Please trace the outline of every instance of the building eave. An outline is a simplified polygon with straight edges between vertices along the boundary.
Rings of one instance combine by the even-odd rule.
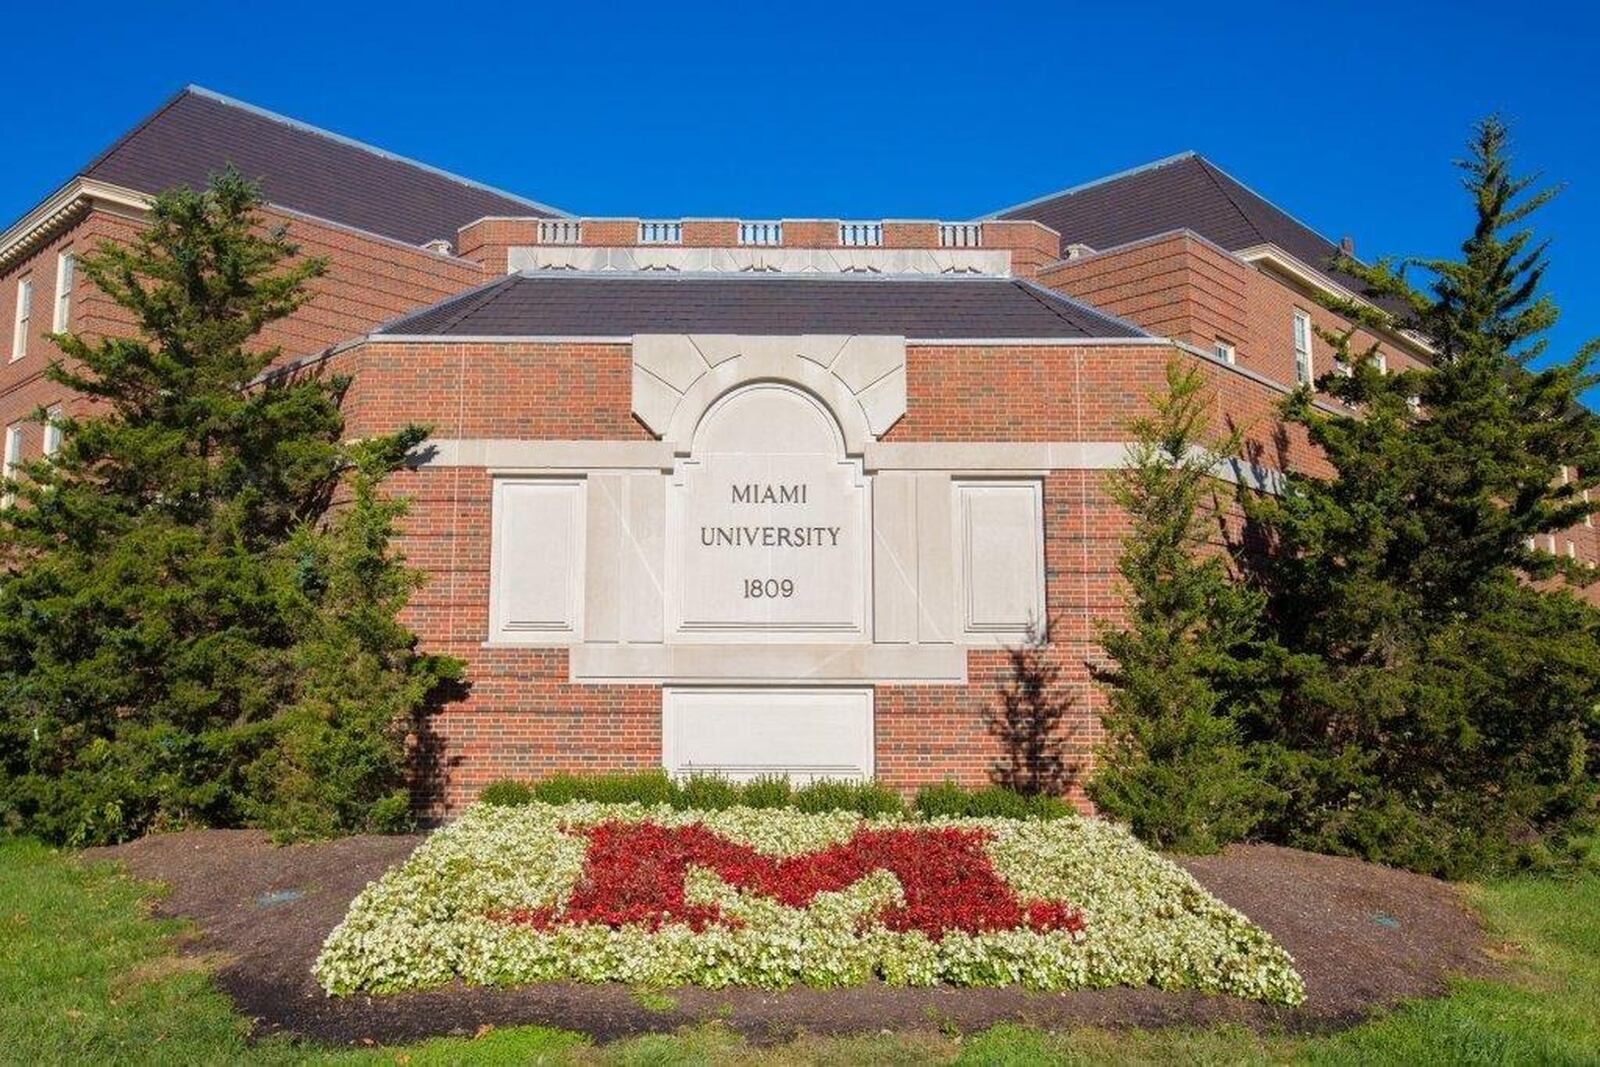
[[[1244,262],[1259,267],[1263,267],[1313,292],[1352,301],[1377,311],[1382,311],[1370,299],[1344,286],[1275,244],[1265,243],[1229,253]],[[1422,337],[1411,331],[1393,329],[1382,331],[1392,340],[1420,355],[1430,358],[1437,354],[1435,348]]]
[[[66,183],[0,235],[0,270],[4,270],[94,206],[103,205],[121,212],[141,213],[147,210],[153,198],[137,191],[80,176]]]

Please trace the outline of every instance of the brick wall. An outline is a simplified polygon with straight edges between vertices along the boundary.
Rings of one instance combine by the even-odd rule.
[[[1154,333],[1190,343],[1209,351],[1219,339],[1235,346],[1239,364],[1284,384],[1294,382],[1293,312],[1297,307],[1307,312],[1316,326],[1337,334],[1350,326],[1347,320],[1321,307],[1307,291],[1241,260],[1192,233],[1178,231],[1046,267],[1039,273],[1039,282],[1139,324]],[[1417,365],[1415,354],[1391,341],[1381,345],[1391,371]],[[1312,338],[1314,374],[1320,375],[1330,368],[1332,347],[1321,337]],[[1352,351],[1361,353],[1377,339],[1368,332],[1359,330],[1351,340]]]
[[[441,768],[437,790],[425,800],[435,811],[453,811],[496,777],[540,777],[561,770],[611,770],[659,765],[661,696],[658,686],[575,685],[568,680],[567,653],[558,649],[487,648],[492,478],[482,467],[426,467],[399,474],[393,488],[413,499],[402,548],[431,577],[406,612],[427,646],[465,659],[472,685],[465,699],[449,705],[434,723]],[[630,353],[627,345],[368,342],[342,351],[332,367],[355,374],[351,432],[377,433],[408,421],[431,421],[439,438],[650,439],[631,414]],[[1173,349],[1163,346],[915,346],[908,351],[908,413],[886,436],[890,441],[1117,440],[1160,383]],[[1060,689],[1077,700],[1066,724],[1069,753],[1081,765],[1097,744],[1103,697],[1090,683],[1086,660],[1095,653],[1094,621],[1120,615],[1113,570],[1125,520],[1104,494],[1104,471],[1060,471],[1045,481],[1047,607],[1054,624],[1045,661],[1060,671]],[[1004,754],[988,723],[1016,676],[1004,649],[968,652],[969,685],[887,685],[876,687],[877,770],[887,783],[906,790],[948,777],[974,784],[987,781]],[[1217,417],[1268,417],[1279,392],[1238,372],[1182,355],[1201,364],[1221,397]],[[1286,446],[1290,458],[1310,458],[1302,443]]]
[[[908,395],[906,416],[884,436],[887,441],[961,441],[1126,440],[1129,420],[1148,409],[1148,400],[1165,389],[1165,367],[1173,358],[1199,365],[1213,397],[1214,428],[1220,433],[1239,428],[1244,434],[1247,459],[1272,468],[1292,467],[1321,474],[1327,467],[1298,426],[1285,426],[1276,410],[1287,390],[1170,346],[1144,346],[1005,346],[1001,347],[911,346],[907,353]]]
[[[878,686],[875,690],[876,773],[888,785],[910,793],[919,785],[949,778],[970,786],[989,784],[1010,760],[992,724],[1007,695],[1017,693],[1025,670],[1054,671],[1055,696],[1072,701],[1061,723],[1060,740],[1070,768],[1086,769],[1103,734],[1100,717],[1105,707],[1104,692],[1091,682],[1088,663],[1101,655],[1094,637],[1096,621],[1120,619],[1124,610],[1116,589],[1114,567],[1127,520],[1105,493],[1103,471],[1062,471],[1049,475],[1044,482],[1046,590],[1050,640],[1039,661],[1020,670],[1006,649],[969,650],[967,686]],[[1082,806],[1088,806],[1079,786],[1069,795]]]
[[[329,262],[327,275],[310,283],[316,297],[295,315],[264,330],[259,342],[263,346],[281,346],[285,360],[316,353],[384,322],[457,293],[484,280],[483,269],[475,263],[436,255],[395,242],[269,208],[262,213],[267,226],[285,225],[304,255],[324,256]],[[89,211],[58,236],[0,274],[0,427],[28,418],[39,406],[67,401],[61,389],[44,378],[46,368],[62,353],[40,335],[52,331],[58,256],[67,249],[86,255],[104,241],[127,242],[138,232],[139,220],[97,208]],[[70,328],[89,337],[130,333],[132,319],[92,284],[80,267],[72,299]],[[32,320],[26,356],[9,361],[19,279],[33,280]],[[37,455],[41,444],[40,427],[30,426],[25,435],[25,456]]]
[[[1249,333],[1246,288],[1250,267],[1190,233],[1175,233],[1120,248],[1054,264],[1040,272],[1039,282],[1130,320],[1160,335],[1186,341],[1209,350],[1218,338],[1242,348]]]

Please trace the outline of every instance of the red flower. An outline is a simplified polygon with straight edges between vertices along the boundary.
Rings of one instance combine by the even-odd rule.
[[[729,884],[800,909],[809,906],[818,893],[840,891],[879,869],[891,871],[904,889],[905,904],[886,909],[880,918],[887,928],[898,931],[919,930],[936,940],[952,929],[972,933],[1019,928],[1076,932],[1085,928],[1082,912],[1061,901],[1021,901],[996,872],[984,847],[985,832],[952,828],[860,828],[850,840],[807,854],[774,859],[708,830],[700,824],[670,829],[653,823],[607,822],[588,828],[589,847],[584,869],[563,913],[550,908],[519,909],[497,917],[542,928],[560,924],[642,925],[654,930],[666,922],[683,922],[698,932],[711,924],[734,925],[714,906],[686,902],[684,878],[689,865],[710,868]]]

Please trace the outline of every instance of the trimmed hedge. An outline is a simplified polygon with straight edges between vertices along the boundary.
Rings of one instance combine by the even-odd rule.
[[[881,783],[820,780],[796,789],[783,777],[762,777],[740,785],[716,775],[691,775],[680,781],[659,770],[588,775],[560,774],[532,783],[501,779],[483,788],[478,800],[486,804],[516,807],[533,803],[566,804],[581,802],[666,805],[675,809],[718,811],[737,806],[756,808],[793,808],[805,813],[848,811],[867,816],[907,813],[901,796]],[[1073,813],[1072,807],[1061,799],[1045,796],[1026,796],[998,785],[971,790],[949,781],[918,790],[912,813],[922,816],[1053,820]]]

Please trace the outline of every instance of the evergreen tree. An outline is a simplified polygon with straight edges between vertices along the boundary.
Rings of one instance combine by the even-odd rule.
[[[1253,661],[1261,597],[1235,580],[1226,554],[1215,547],[1222,537],[1223,509],[1216,492],[1216,465],[1239,452],[1239,434],[1213,441],[1205,433],[1210,402],[1199,369],[1174,360],[1167,368],[1167,392],[1153,398],[1154,414],[1135,420],[1128,462],[1110,477],[1111,494],[1131,520],[1117,565],[1129,599],[1126,625],[1101,628],[1100,641],[1111,663],[1095,673],[1109,688],[1109,710],[1104,717],[1106,737],[1087,791],[1103,813],[1130,823],[1137,835],[1155,846],[1189,852],[1211,852],[1249,832],[1266,797],[1251,768],[1233,714],[1231,692],[1246,684],[1242,671]]]
[[[1581,522],[1592,510],[1583,493],[1600,479],[1600,425],[1578,396],[1593,383],[1591,344],[1563,364],[1532,369],[1557,310],[1540,288],[1546,250],[1524,223],[1553,194],[1511,174],[1505,126],[1493,118],[1477,126],[1470,158],[1461,164],[1476,217],[1460,257],[1364,265],[1345,257],[1335,265],[1359,278],[1394,314],[1354,301],[1328,301],[1356,324],[1415,331],[1437,351],[1431,367],[1386,376],[1370,350],[1354,351],[1354,329],[1325,335],[1345,368],[1324,376],[1317,386],[1349,407],[1342,414],[1319,410],[1304,391],[1286,409],[1328,458],[1334,477],[1294,476],[1287,496],[1254,501],[1250,510],[1275,549],[1261,575],[1270,594],[1266,617],[1284,646],[1250,727],[1272,759],[1288,802],[1269,831],[1283,840],[1454,876],[1490,870],[1555,852],[1592,811],[1600,687],[1600,616],[1569,591],[1593,578],[1590,568],[1538,548],[1545,536]],[[1410,285],[1407,268],[1427,275],[1425,289]]]
[[[407,501],[380,492],[385,478],[426,434],[414,427],[395,435],[350,444],[352,499],[336,513],[326,530],[302,524],[288,548],[300,564],[298,618],[293,663],[299,683],[296,700],[282,712],[278,741],[252,769],[258,781],[249,815],[282,837],[324,836],[343,831],[393,832],[409,825],[412,804],[406,787],[408,750],[426,742],[428,701],[441,687],[460,678],[462,664],[453,658],[416,652],[416,637],[397,617],[424,578],[391,549],[397,522],[407,511]]]
[[[80,261],[85,275],[127,313],[135,329],[127,336],[64,335],[55,339],[68,357],[50,368],[50,379],[88,398],[84,415],[58,418],[65,439],[55,457],[28,464],[8,487],[17,497],[0,519],[0,815],[56,841],[119,840],[162,825],[237,825],[252,807],[252,767],[279,742],[284,708],[296,706],[306,680],[301,635],[327,603],[308,584],[304,560],[348,467],[339,405],[346,381],[309,375],[260,377],[280,353],[256,342],[263,328],[292,314],[312,298],[307,283],[325,272],[322,260],[302,257],[283,231],[263,227],[256,188],[235,173],[224,173],[206,191],[176,190],[155,199],[147,226],[129,244],[106,244]]]

